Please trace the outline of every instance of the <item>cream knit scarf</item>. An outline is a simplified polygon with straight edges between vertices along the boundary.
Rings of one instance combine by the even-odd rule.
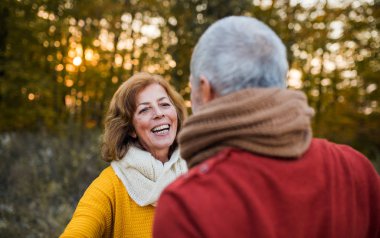
[[[112,161],[111,165],[115,172],[126,188],[130,196],[138,205],[142,206],[151,205],[155,206],[160,194],[165,187],[179,176],[187,171],[187,166],[185,161],[179,157],[179,153],[178,149],[173,152],[169,161],[163,164],[162,162],[156,159],[148,152],[133,146],[131,146],[125,156],[120,161]]]
[[[181,150],[181,155],[187,162],[190,168],[194,166],[226,147],[237,147],[248,151],[254,153],[286,159],[293,159],[303,154],[307,149],[311,141],[312,133],[310,122],[311,118],[314,114],[314,110],[308,106],[306,97],[303,92],[272,88],[255,88],[253,89],[248,89],[217,98],[200,108],[199,112],[189,117],[179,135],[179,142]]]

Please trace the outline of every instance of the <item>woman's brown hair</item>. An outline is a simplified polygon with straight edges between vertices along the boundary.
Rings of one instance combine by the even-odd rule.
[[[183,99],[162,76],[146,73],[137,73],[121,84],[113,96],[106,114],[102,146],[102,159],[108,162],[115,160],[120,160],[127,152],[131,144],[136,143],[136,139],[130,136],[134,129],[132,122],[134,113],[136,109],[136,95],[151,84],[158,84],[164,88],[177,111],[178,121],[177,135],[181,128],[184,120],[187,114]],[[178,146],[177,136],[171,148],[175,148]]]

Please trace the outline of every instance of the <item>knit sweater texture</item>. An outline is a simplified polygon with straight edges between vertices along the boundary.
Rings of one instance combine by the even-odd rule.
[[[64,232],[60,237],[63,238],[73,237],[77,238],[84,237],[152,237],[152,223],[155,208],[151,205],[142,207],[135,203],[128,194],[126,189],[115,173],[112,167],[108,167],[100,174],[98,178],[94,180],[84,194],[79,203],[71,221],[66,228]]]

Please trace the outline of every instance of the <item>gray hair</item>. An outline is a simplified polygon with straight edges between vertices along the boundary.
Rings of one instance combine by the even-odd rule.
[[[239,16],[231,16],[222,19],[211,25],[200,38],[194,50],[192,55],[190,68],[192,77],[196,84],[198,83],[200,76],[206,77],[209,81],[214,91],[217,95],[221,96],[247,88],[258,87],[264,88],[271,87],[285,88],[288,65],[285,46],[277,35],[266,25],[260,21],[251,17]]]

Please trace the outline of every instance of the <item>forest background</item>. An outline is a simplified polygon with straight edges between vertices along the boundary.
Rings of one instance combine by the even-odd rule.
[[[216,20],[229,15],[242,15],[253,16],[267,23],[283,40],[288,50],[289,71],[288,80],[289,87],[304,91],[316,112],[313,122],[314,135],[339,143],[349,144],[367,156],[379,172],[380,168],[380,31],[380,0],[308,0],[249,0],[124,0],[1,0],[0,5],[0,214],[0,237],[57,237],[63,230],[84,190],[107,164],[100,159],[99,146],[103,123],[103,117],[111,96],[120,84],[136,72],[145,71],[162,75],[175,87],[186,100],[186,104],[190,108],[188,79],[189,75],[189,62],[192,50],[201,33]]]

